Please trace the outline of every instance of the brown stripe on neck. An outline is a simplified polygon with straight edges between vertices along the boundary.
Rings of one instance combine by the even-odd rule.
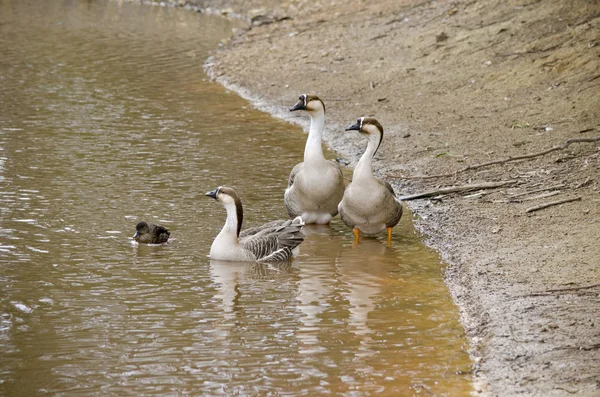
[[[382,142],[383,138],[383,130],[382,126],[378,124],[378,128],[380,132],[380,137],[378,145],[375,151],[373,157],[375,154],[378,150]]]
[[[237,237],[239,238],[243,220],[243,208],[242,203],[237,194],[234,198],[235,206],[236,206],[237,226]]]

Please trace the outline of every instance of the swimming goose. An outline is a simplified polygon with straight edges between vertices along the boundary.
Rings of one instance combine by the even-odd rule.
[[[150,244],[159,244],[167,242],[170,235],[169,230],[164,227],[159,225],[149,224],[143,221],[136,224],[136,232],[132,238],[139,243]]]
[[[357,122],[346,129],[346,131],[356,130],[367,137],[368,141],[367,149],[361,157],[354,171],[352,181],[348,186],[340,203],[338,209],[342,220],[348,227],[352,228],[357,243],[361,232],[368,235],[376,234],[387,229],[388,239],[388,246],[391,242],[392,228],[398,224],[402,214],[402,203],[396,198],[392,187],[389,183],[376,178],[372,171],[372,159],[381,144],[383,137],[383,128],[376,119],[361,117]]]
[[[298,164],[292,169],[288,181],[288,186],[284,195],[284,202],[288,213],[291,218],[301,216],[305,223],[327,224],[338,212],[338,205],[343,196],[345,187],[342,172],[339,165],[334,161],[324,159],[322,148],[322,137],[324,129],[325,115],[325,107],[323,103],[317,96],[304,94],[299,97],[299,101],[289,111],[303,110],[307,111],[311,119],[310,128],[304,152],[304,162]]]
[[[243,207],[240,199],[232,188],[222,186],[205,194],[219,202],[226,208],[227,218],[224,226],[212,244],[210,251],[210,258],[215,260],[236,261],[247,261],[280,262],[289,260],[299,252],[298,246],[304,241],[304,234],[300,231],[304,225],[302,218],[298,217],[292,220],[282,220],[270,222],[258,227],[252,228],[241,232],[243,217]]]

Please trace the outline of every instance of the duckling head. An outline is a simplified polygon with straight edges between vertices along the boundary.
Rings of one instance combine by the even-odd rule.
[[[308,113],[318,112],[322,111],[324,114],[325,110],[325,106],[321,99],[317,95],[312,95],[302,94],[299,98],[298,102],[291,108],[290,107],[290,111],[303,110],[310,112]]]
[[[150,232],[149,227],[147,223],[143,221],[140,221],[136,226],[136,232],[133,236],[132,238],[137,241],[141,235],[145,234]]]

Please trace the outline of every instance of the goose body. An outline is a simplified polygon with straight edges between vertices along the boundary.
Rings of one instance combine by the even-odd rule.
[[[280,262],[289,260],[300,251],[298,247],[303,241],[304,235],[301,230],[304,225],[302,218],[298,217],[292,220],[279,220],[270,222],[261,226],[241,231],[243,216],[243,209],[241,201],[235,191],[228,187],[219,187],[215,190],[206,193],[206,196],[212,197],[223,205],[227,213],[227,218],[224,226],[211,245],[210,258],[215,260],[234,261],[247,261]]]
[[[392,187],[390,184],[375,177],[372,171],[372,159],[380,146],[383,136],[383,129],[376,119],[363,117],[358,119],[357,123],[347,128],[346,130],[357,130],[368,138],[368,147],[361,157],[353,173],[353,179],[346,189],[344,196],[338,207],[341,219],[348,227],[352,228],[357,239],[361,232],[368,235],[376,234],[388,229],[388,244],[391,243],[391,229],[398,224],[402,214],[402,204],[396,197]]]
[[[169,230],[164,227],[159,225],[149,224],[143,221],[136,224],[136,232],[132,238],[139,243],[150,244],[159,244],[167,242],[169,238],[170,234]]]
[[[322,140],[325,118],[325,108],[323,102],[317,97],[313,95],[301,95],[298,101],[289,111],[303,110],[307,111],[312,119],[304,153],[304,161],[293,168],[288,179],[288,186],[284,195],[284,203],[290,218],[301,217],[308,224],[327,224],[338,212],[338,205],[343,196],[345,187],[343,176],[340,166],[334,161],[325,159],[322,149]]]

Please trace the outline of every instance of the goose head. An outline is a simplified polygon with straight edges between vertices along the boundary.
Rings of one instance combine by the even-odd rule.
[[[299,98],[298,102],[290,109],[290,111],[303,110],[307,111],[311,114],[315,112],[325,112],[325,106],[321,99],[317,95],[312,95],[302,94]]]
[[[356,123],[346,128],[345,131],[352,131],[354,130],[368,137],[370,142],[372,140],[377,143],[375,153],[381,144],[383,137],[383,128],[379,122],[375,118],[367,117],[361,117],[357,119]]]
[[[143,222],[139,222],[136,226],[136,232],[133,236],[132,238],[137,241],[140,237],[141,235],[149,233],[150,231],[148,224],[146,222],[142,221]]]
[[[238,237],[241,229],[243,218],[243,209],[241,201],[235,190],[229,187],[224,186],[220,186],[212,191],[211,190],[204,195],[212,198],[221,203],[226,210],[227,210],[228,218],[231,216],[235,216],[236,229]]]

